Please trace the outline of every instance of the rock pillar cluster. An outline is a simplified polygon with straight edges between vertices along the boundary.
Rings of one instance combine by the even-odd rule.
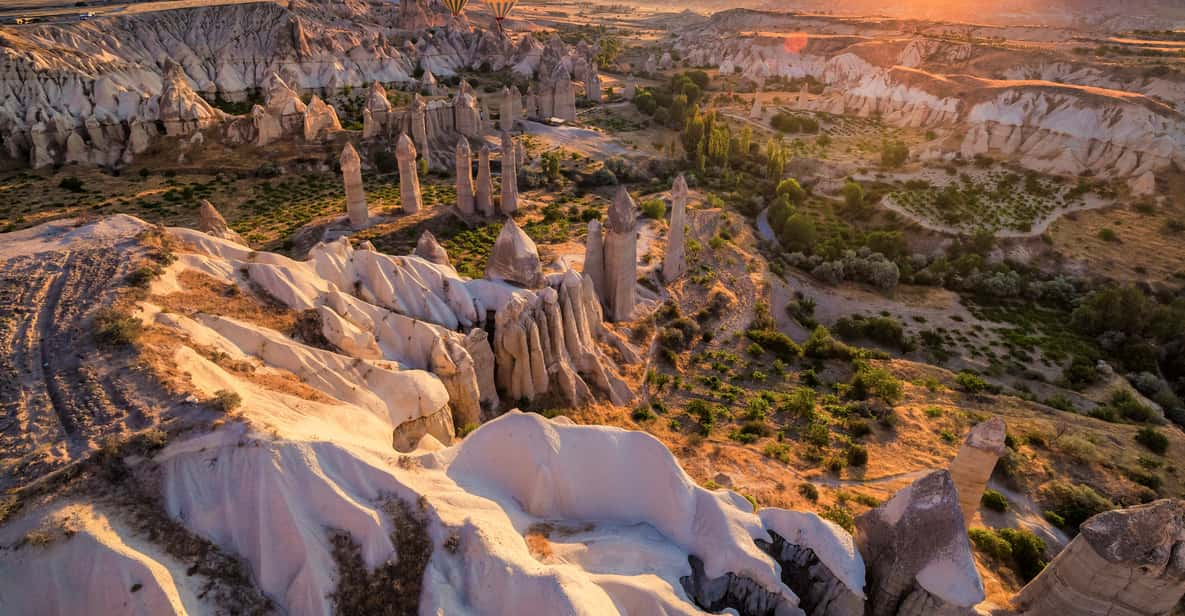
[[[671,193],[672,205],[666,252],[664,256],[663,269],[663,276],[666,282],[670,282],[682,277],[686,272],[685,246],[686,204],[688,197],[688,189],[684,176],[680,174],[674,182]]]
[[[401,134],[396,146],[396,156],[398,164],[400,183],[401,204],[404,213],[411,214],[418,212],[422,206],[421,193],[416,162],[417,151],[411,140],[406,134]]]
[[[1005,449],[1006,426],[1002,418],[997,416],[978,424],[971,430],[950,466],[949,470],[959,495],[960,506],[965,522],[969,525],[978,510],[981,498],[997,461]]]
[[[364,227],[368,222],[368,211],[361,173],[361,160],[353,144],[347,143],[340,156],[340,165],[343,177],[347,213],[351,226],[355,228]]]

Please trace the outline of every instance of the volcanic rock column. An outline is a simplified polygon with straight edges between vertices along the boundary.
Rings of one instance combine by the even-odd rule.
[[[959,495],[960,506],[965,521],[968,527],[979,507],[982,495],[998,459],[1005,451],[1006,424],[1001,417],[994,417],[977,425],[971,430],[950,466],[949,470]]]
[[[602,91],[599,73],[594,62],[589,70],[585,85],[586,96],[591,102],[598,103],[602,101]]]
[[[604,267],[605,303],[611,320],[616,322],[627,321],[631,318],[635,305],[635,286],[637,282],[636,264],[637,260],[636,204],[625,187],[621,186],[609,211],[606,227],[607,232],[604,244]]]
[[[684,177],[681,173],[676,179],[671,192],[672,202],[672,208],[666,253],[664,257],[663,270],[663,276],[666,282],[671,282],[683,276],[686,272],[686,265],[684,239],[685,214],[688,188]]]
[[[584,276],[590,279],[599,300],[603,302],[605,295],[603,235],[602,226],[598,218],[589,221],[583,270]]]
[[[1048,566],[1016,595],[1012,603],[1023,616],[1148,616],[1169,614],[1185,593],[1185,505],[1180,499],[1163,499],[1144,505],[1097,514],[1081,525],[1080,532]]]
[[[347,143],[340,156],[340,165],[342,173],[346,198],[346,208],[351,227],[358,228],[364,227],[368,222],[368,211],[361,173],[361,163],[359,155],[351,143]]]
[[[515,117],[516,107],[512,93],[509,87],[504,87],[501,94],[500,113],[500,120],[499,125],[502,131],[512,131],[516,118]]]
[[[396,147],[396,155],[399,170],[402,210],[407,214],[412,214],[418,212],[422,205],[420,188],[416,165],[416,148],[409,137],[405,134],[401,134]]]
[[[493,190],[489,159],[490,151],[488,145],[483,145],[479,153],[479,158],[476,191],[476,208],[479,214],[486,217],[491,217],[495,214],[492,198]]]
[[[471,156],[471,149],[467,138],[462,136],[457,143],[456,152],[456,182],[457,204],[458,210],[465,215],[473,215],[475,211],[475,203]]]
[[[414,140],[415,148],[413,148],[413,152],[418,150],[419,155],[431,166],[428,140],[426,103],[420,95],[416,94],[412,105],[411,114],[411,129]]]
[[[517,168],[515,144],[509,132],[503,131],[501,141],[501,175],[502,179],[501,194],[501,213],[507,216],[512,216],[517,210],[517,200],[518,196],[517,185]]]

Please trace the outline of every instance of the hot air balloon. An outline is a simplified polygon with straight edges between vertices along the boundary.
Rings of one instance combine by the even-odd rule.
[[[502,29],[502,22],[517,3],[517,0],[483,0],[486,5],[490,8],[494,15],[497,24],[500,30]]]
[[[453,16],[455,18],[459,16],[467,5],[469,0],[441,0],[441,2],[449,11]]]

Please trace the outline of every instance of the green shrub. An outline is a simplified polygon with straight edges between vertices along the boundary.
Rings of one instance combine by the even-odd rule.
[[[1044,519],[1054,525],[1060,528],[1064,528],[1066,524],[1064,517],[1051,510],[1044,510],[1043,515]]]
[[[836,340],[825,326],[819,325],[814,330],[802,348],[802,352],[805,356],[817,359],[850,359],[856,356],[857,352],[853,347]]]
[[[966,371],[961,371],[956,377],[956,383],[959,389],[967,393],[976,394],[982,393],[989,388],[988,383],[982,378],[977,375]]]
[[[94,318],[93,324],[95,339],[101,344],[111,346],[127,345],[135,341],[142,332],[142,323],[135,317],[111,308],[105,308],[98,312]]]
[[[631,417],[635,422],[640,423],[653,420],[656,416],[648,405],[642,405],[635,408],[631,413]]]
[[[1001,562],[1008,563],[1012,558],[1012,553],[1011,544],[992,530],[980,528],[973,528],[968,530],[968,536],[975,548],[981,552]]]
[[[656,220],[664,220],[666,208],[664,201],[660,199],[651,199],[642,202],[639,207],[644,217]]]
[[[1089,486],[1082,484],[1075,484],[1062,480],[1057,480],[1044,487],[1042,491],[1044,500],[1049,504],[1051,511],[1061,517],[1064,522],[1061,527],[1067,530],[1074,531],[1085,521],[1096,514],[1114,509],[1115,505],[1108,499]]]
[[[850,533],[854,532],[855,529],[854,518],[851,512],[846,508],[840,505],[833,505],[823,509],[819,514],[822,518],[830,521],[840,526]]]
[[[830,442],[830,431],[826,423],[816,422],[808,425],[803,431],[802,436],[804,441],[810,444],[822,447],[828,446]]]
[[[84,184],[78,177],[70,176],[62,179],[59,183],[59,188],[75,193],[79,193],[84,192]]]
[[[856,418],[858,419],[850,419],[847,423],[848,431],[852,438],[861,438],[872,434],[872,427],[866,420]]]
[[[802,349],[786,335],[781,332],[774,330],[751,329],[746,332],[746,336],[753,342],[759,345],[763,350],[767,350],[779,358],[787,361],[802,355]]]
[[[787,444],[774,441],[766,444],[763,450],[763,454],[767,457],[775,459],[788,464],[790,461],[790,449]]]
[[[1046,546],[1043,540],[1030,531],[1023,529],[1005,528],[997,531],[1000,536],[1010,544],[1012,555],[1013,567],[1024,582],[1030,581],[1040,573],[1046,565],[1045,556]]]
[[[1009,502],[1005,496],[999,492],[991,489],[986,489],[981,497],[981,505],[988,509],[1003,513],[1009,509]]]
[[[817,502],[819,495],[819,491],[815,485],[807,482],[803,482],[798,485],[798,493],[809,501]]]
[[[1163,455],[1167,452],[1169,444],[1167,436],[1151,426],[1147,426],[1140,429],[1135,436],[1136,443],[1137,442],[1156,454]]]
[[[867,448],[862,445],[853,444],[846,452],[847,465],[854,467],[862,467],[867,465],[868,459],[868,453]]]
[[[242,399],[240,395],[234,391],[222,389],[215,392],[214,397],[211,401],[211,405],[218,410],[224,413],[232,411],[242,405]]]
[[[813,413],[816,402],[816,392],[810,388],[804,387],[797,387],[788,394],[782,404],[782,410],[796,417],[808,417]]]
[[[851,396],[856,399],[878,398],[888,404],[893,405],[899,402],[903,396],[903,384],[886,370],[861,361],[858,365],[855,373],[849,383]]]

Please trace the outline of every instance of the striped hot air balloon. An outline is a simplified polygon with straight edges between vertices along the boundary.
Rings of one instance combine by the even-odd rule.
[[[469,0],[440,0],[442,4],[447,8],[454,17],[459,16],[467,5]]]
[[[483,0],[486,5],[491,9],[500,29],[502,26],[502,22],[507,16],[517,3],[517,0]]]

